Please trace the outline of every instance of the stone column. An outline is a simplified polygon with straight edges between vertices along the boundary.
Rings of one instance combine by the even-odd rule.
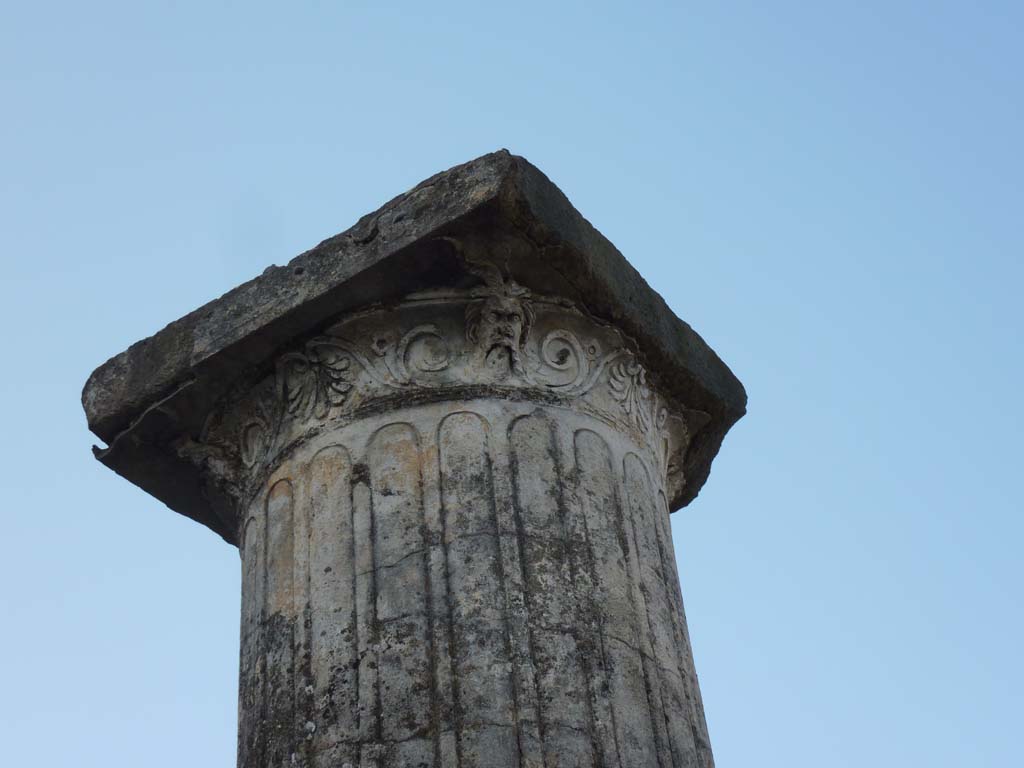
[[[724,433],[744,409],[742,387],[700,339],[681,322],[539,172],[518,158],[499,152],[432,178],[331,241],[207,306],[97,370],[83,395],[92,428],[112,444],[98,455],[111,467],[239,546],[243,570],[238,759],[240,767],[543,766],[713,766],[676,570],[668,513],[695,496]],[[170,386],[138,381],[145,363],[161,365]]]

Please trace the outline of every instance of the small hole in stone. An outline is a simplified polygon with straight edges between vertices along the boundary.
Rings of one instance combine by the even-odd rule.
[[[297,275],[302,275],[305,271],[303,267],[296,267],[294,270],[294,274]]]

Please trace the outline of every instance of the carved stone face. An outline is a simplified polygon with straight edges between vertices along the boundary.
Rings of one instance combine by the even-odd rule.
[[[495,296],[487,299],[481,309],[475,334],[477,342],[486,354],[496,347],[505,347],[517,353],[522,344],[524,327],[526,320],[523,306],[519,300],[506,297]]]
[[[529,303],[517,298],[492,294],[482,302],[470,305],[467,311],[467,337],[475,346],[478,358],[489,367],[499,367],[505,376],[510,371],[524,374],[521,352],[529,332],[531,317]]]

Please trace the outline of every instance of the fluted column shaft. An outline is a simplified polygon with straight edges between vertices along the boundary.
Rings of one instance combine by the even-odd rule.
[[[664,488],[648,449],[594,417],[529,401],[478,399],[402,408],[345,424],[309,438],[275,468],[252,503],[242,539],[243,589],[240,766],[296,766],[705,766],[711,760],[678,585]]]

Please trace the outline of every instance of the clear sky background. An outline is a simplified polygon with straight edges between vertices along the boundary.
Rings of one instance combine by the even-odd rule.
[[[107,358],[274,263],[281,264],[437,171],[505,146],[540,167],[726,361],[748,388],[750,412],[729,435],[698,500],[672,518],[683,588],[715,755],[720,768],[1021,766],[1024,703],[1021,461],[1024,244],[1024,8],[1017,2],[419,3],[97,2],[4,2],[0,17],[0,223],[4,504],[0,569],[0,736],[6,765],[224,768],[234,764],[240,568],[236,550],[95,463],[78,393],[91,370]]]

